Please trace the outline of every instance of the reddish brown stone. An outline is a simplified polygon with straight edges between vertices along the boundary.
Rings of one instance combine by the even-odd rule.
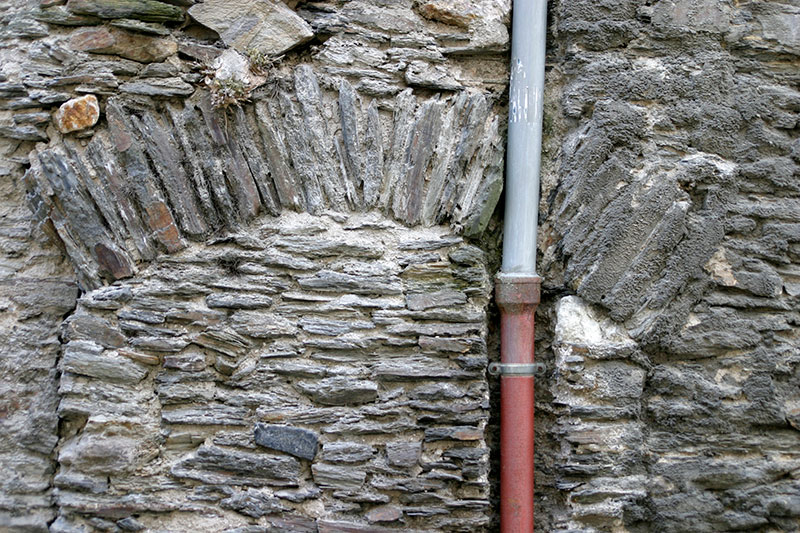
[[[56,113],[54,118],[57,129],[62,133],[67,133],[82,130],[94,126],[98,121],[100,114],[100,110],[97,98],[93,95],[87,95],[82,97],[72,99],[62,104]]]
[[[397,507],[389,505],[377,507],[371,510],[366,514],[366,518],[372,523],[379,522],[393,522],[401,519],[403,515],[402,510]]]
[[[133,272],[127,260],[106,246],[101,243],[97,243],[94,248],[95,253],[99,265],[104,272],[109,274],[115,279],[120,279],[130,277]]]
[[[483,432],[477,429],[463,429],[453,433],[453,437],[457,440],[461,440],[465,441],[472,440],[480,440],[483,436]]]
[[[476,18],[475,13],[471,12],[469,3],[462,1],[450,1],[435,0],[426,2],[419,6],[419,11],[422,16],[430,20],[464,28],[468,28],[471,21]]]
[[[108,28],[103,27],[99,28],[93,28],[81,31],[73,35],[70,41],[70,47],[74,50],[92,52],[110,49],[115,43],[114,37]]]
[[[184,246],[181,241],[179,232],[175,224],[174,218],[165,204],[159,201],[151,204],[146,207],[148,225],[154,232],[160,243],[171,253],[181,250]]]
[[[127,350],[119,350],[118,352],[119,354],[139,363],[147,365],[156,365],[160,364],[161,360],[159,356],[144,354]]]

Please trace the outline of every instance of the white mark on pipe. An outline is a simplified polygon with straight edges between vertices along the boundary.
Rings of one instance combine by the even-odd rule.
[[[541,88],[534,84],[533,86],[528,83],[526,70],[524,69],[521,61],[517,59],[511,74],[510,100],[509,103],[510,108],[509,117],[510,122],[520,122],[535,123],[541,119],[541,105],[542,93]],[[529,112],[532,106],[532,112]]]

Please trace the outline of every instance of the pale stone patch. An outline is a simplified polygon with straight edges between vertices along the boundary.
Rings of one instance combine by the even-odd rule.
[[[57,111],[54,117],[54,121],[57,128],[61,133],[67,133],[81,130],[89,128],[93,126],[98,122],[100,114],[100,110],[97,98],[92,94],[81,97],[72,99],[62,104]]]
[[[251,0],[208,0],[190,7],[189,13],[197,22],[217,32],[226,45],[242,52],[252,49],[268,54],[280,54],[313,38],[313,32],[310,26],[284,3],[273,1],[252,2]]]

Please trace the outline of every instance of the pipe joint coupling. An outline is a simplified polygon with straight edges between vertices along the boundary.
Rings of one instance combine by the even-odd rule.
[[[501,310],[510,312],[519,311],[527,307],[537,307],[540,301],[541,283],[541,277],[534,275],[522,275],[506,274],[501,272],[496,278],[495,287],[495,298]]]

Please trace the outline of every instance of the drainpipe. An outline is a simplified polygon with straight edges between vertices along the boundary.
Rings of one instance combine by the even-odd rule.
[[[547,4],[546,0],[513,0],[511,71],[505,197],[504,239],[502,269],[497,277],[495,295],[501,314],[501,362],[491,365],[490,372],[501,375],[501,446],[500,517],[502,533],[528,533],[534,530],[534,344],[534,314],[540,299],[541,278],[536,274],[537,233],[542,126]]]

